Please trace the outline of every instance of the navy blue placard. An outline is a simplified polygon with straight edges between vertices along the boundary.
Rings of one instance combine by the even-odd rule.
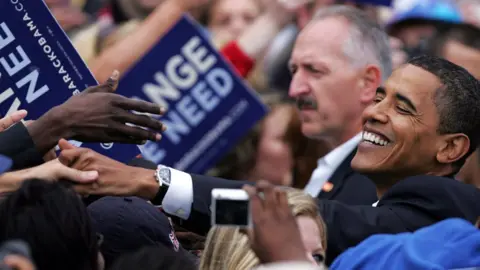
[[[252,126],[266,114],[266,107],[262,104],[253,91],[249,89],[207,40],[199,26],[189,16],[184,16],[122,79],[117,91],[123,95],[153,102],[167,108],[167,113],[160,119],[168,126],[160,142],[150,142],[140,147],[145,158],[155,162],[193,173],[202,173],[210,168],[243,136],[249,131]]]
[[[86,88],[98,84],[75,49],[42,0],[0,0],[0,115],[4,115],[20,109],[25,109],[29,112],[28,119],[37,119],[51,108],[62,103],[72,96],[81,92]],[[81,146],[91,148],[98,152],[124,162],[128,161],[140,153],[137,145],[88,143]]]

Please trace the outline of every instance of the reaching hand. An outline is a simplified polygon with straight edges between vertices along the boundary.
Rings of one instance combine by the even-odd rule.
[[[282,261],[308,261],[299,230],[296,221],[288,204],[286,192],[272,185],[265,181],[259,181],[256,187],[249,186],[245,186],[244,189],[249,194],[250,198],[253,225],[253,229],[249,235],[252,249],[263,264]],[[262,199],[260,193],[262,193],[264,198]]]
[[[55,108],[56,118],[67,123],[66,127],[73,132],[69,138],[85,142],[111,142],[141,144],[145,140],[159,141],[161,138],[160,132],[165,129],[164,125],[159,121],[151,117],[144,115],[138,115],[130,111],[136,111],[140,113],[147,113],[157,115],[161,115],[165,112],[156,104],[144,101],[132,99],[113,93],[116,89],[118,85],[119,74],[116,71],[111,78],[105,83],[101,85],[89,88],[80,94],[72,97],[63,104]],[[127,123],[135,125],[140,127],[127,126]],[[143,129],[147,128],[151,130]]]
[[[34,141],[37,150],[44,154],[53,148],[61,138],[72,139],[85,142],[122,143],[133,144],[143,144],[147,140],[157,141],[161,139],[160,132],[164,131],[166,127],[158,120],[145,114],[151,114],[159,116],[165,112],[156,104],[144,101],[132,99],[113,93],[118,85],[119,73],[115,72],[106,83],[86,89],[80,94],[73,96],[64,103],[53,108],[26,128]],[[135,111],[142,114],[136,114],[131,111]]]
[[[152,194],[145,194],[142,188],[143,180],[152,180],[151,183],[156,184],[154,177],[154,172],[150,170],[135,167],[131,167],[102,155],[92,150],[84,148],[78,148],[71,145],[65,140],[60,140],[58,145],[62,151],[59,156],[60,162],[65,165],[81,171],[97,171],[99,175],[97,181],[86,184],[80,182],[73,187],[77,192],[83,195],[99,195],[122,196],[137,196],[149,199],[155,196],[156,191]]]
[[[54,181],[63,180],[68,180],[79,183],[86,184],[95,182],[98,176],[98,172],[91,170],[87,171],[70,168],[60,163],[58,159],[56,159],[40,165],[26,170],[28,178],[36,178],[44,180]]]
[[[16,111],[11,114],[4,117],[5,118],[0,119],[0,132],[1,132],[9,128],[15,124],[19,122],[24,119],[27,115],[27,111],[25,110],[18,110],[20,111]]]

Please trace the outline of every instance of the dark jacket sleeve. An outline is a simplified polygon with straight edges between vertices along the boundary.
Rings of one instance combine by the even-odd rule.
[[[43,163],[43,155],[37,150],[31,137],[23,123],[19,123],[0,133],[0,154],[8,157],[12,159],[13,163],[12,170],[17,170],[35,166]]]
[[[473,187],[458,182],[454,179],[430,176],[418,176],[405,179],[395,185],[385,194],[376,207],[368,206],[350,206],[334,201],[319,201],[318,205],[322,216],[327,226],[328,237],[327,256],[328,265],[343,251],[360,243],[371,235],[384,233],[393,234],[404,232],[410,232],[448,218],[457,217],[468,220],[473,223],[480,214],[480,191]]]

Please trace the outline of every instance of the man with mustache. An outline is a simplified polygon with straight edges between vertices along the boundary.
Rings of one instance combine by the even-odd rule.
[[[289,63],[292,76],[289,93],[291,97],[296,99],[302,124],[302,132],[305,136],[325,141],[330,144],[331,150],[327,155],[318,160],[318,164],[305,188],[307,193],[320,199],[332,199],[351,204],[372,204],[377,200],[373,183],[368,179],[352,170],[350,164],[360,139],[361,122],[360,117],[362,111],[372,100],[376,89],[392,72],[388,37],[377,24],[369,19],[366,14],[353,8],[336,6],[319,10],[311,23],[298,35]]]
[[[351,7],[331,6],[320,10],[298,36],[289,62],[289,66],[292,76],[289,93],[291,97],[296,99],[302,124],[302,131],[305,136],[325,141],[330,145],[331,151],[325,156],[318,160],[318,164],[305,188],[307,193],[320,199],[332,199],[351,204],[372,204],[377,200],[373,183],[368,179],[352,170],[350,164],[360,139],[361,122],[360,117],[362,111],[372,100],[376,89],[391,73],[392,67],[388,37],[379,26],[364,13]]]
[[[352,37],[379,42],[379,37],[365,29],[372,29],[376,25],[360,24],[362,16],[350,9],[333,7],[321,12],[299,36],[289,64],[293,75],[290,92],[299,102],[303,134],[328,141],[334,146],[343,145],[332,151],[336,160],[350,155],[353,169],[368,176],[376,184],[372,187],[377,205],[349,205],[322,195],[330,193],[341,194],[352,185],[351,196],[364,193],[361,180],[369,181],[346,166],[337,171],[345,181],[341,187],[323,188],[318,205],[328,228],[327,260],[331,262],[339,254],[348,248],[356,245],[372,234],[412,231],[450,217],[459,217],[474,222],[480,214],[480,191],[453,179],[467,157],[477,147],[480,130],[478,119],[480,115],[480,86],[478,81],[464,69],[442,59],[425,57],[416,59],[394,72],[383,88],[379,87],[382,80],[387,78],[389,72],[382,72],[380,59],[389,59],[388,40],[385,36],[385,45],[374,50],[362,43],[352,41]],[[161,205],[166,213],[183,219],[177,221],[183,227],[199,233],[206,233],[210,227],[210,193],[213,188],[239,188],[245,183],[189,174],[160,166],[157,170],[128,167],[85,149],[69,149],[68,144],[60,143],[64,150],[60,158],[63,163],[82,170],[99,170],[99,180],[93,185],[76,186],[79,192],[88,194],[135,195],[151,200],[153,204]],[[315,179],[315,173],[306,191],[315,196],[322,187],[325,175]],[[358,151],[354,151],[359,142]]]
[[[392,69],[389,40],[385,32],[363,12],[354,8],[345,6],[331,6],[320,10],[312,21],[300,34],[295,45],[290,62],[290,69],[293,77],[290,88],[290,96],[296,99],[302,123],[302,131],[305,136],[325,141],[331,146],[330,153],[318,160],[318,164],[305,188],[307,193],[320,199],[332,199],[354,205],[371,205],[377,201],[374,184],[366,177],[353,171],[350,164],[361,138],[361,113],[373,99],[376,89],[390,74]],[[199,176],[186,174],[165,167],[172,176],[172,182],[184,183],[173,187],[171,194],[182,194],[183,201],[176,199],[168,203],[172,207],[166,210],[174,213],[180,208],[188,216],[190,206],[193,199],[192,185]]]
[[[375,206],[362,205],[350,206],[334,200],[318,200],[318,206],[328,229],[327,263],[331,263],[343,251],[358,244],[370,236],[376,234],[393,234],[403,232],[412,232],[445,219],[456,217],[475,223],[480,214],[480,190],[474,187],[455,180],[453,176],[459,171],[466,159],[479,145],[480,131],[480,82],[464,69],[446,60],[434,57],[423,56],[413,59],[407,64],[397,69],[384,85],[376,91],[374,102],[363,112],[362,119],[363,129],[361,141],[352,162],[353,169],[366,175],[374,182],[379,201]],[[178,221],[182,227],[204,234],[210,227],[210,196],[212,188],[240,188],[246,183],[198,176],[190,187],[193,199],[191,208],[174,211],[171,202],[188,199],[184,194],[171,193],[175,185],[189,184],[174,181],[185,173],[161,168],[154,170],[127,166],[86,149],[75,148],[63,140],[59,144],[63,150],[60,157],[61,162],[82,170],[98,170],[99,180],[92,184],[76,185],[76,190],[82,194],[137,195],[160,205],[170,214],[183,219]],[[257,192],[263,192],[262,187],[257,187]]]

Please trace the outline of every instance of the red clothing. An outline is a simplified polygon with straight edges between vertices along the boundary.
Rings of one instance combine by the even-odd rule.
[[[255,64],[255,60],[252,59],[241,50],[236,41],[231,41],[224,46],[220,51],[220,52],[234,67],[241,77],[246,78],[251,70],[252,70]]]

